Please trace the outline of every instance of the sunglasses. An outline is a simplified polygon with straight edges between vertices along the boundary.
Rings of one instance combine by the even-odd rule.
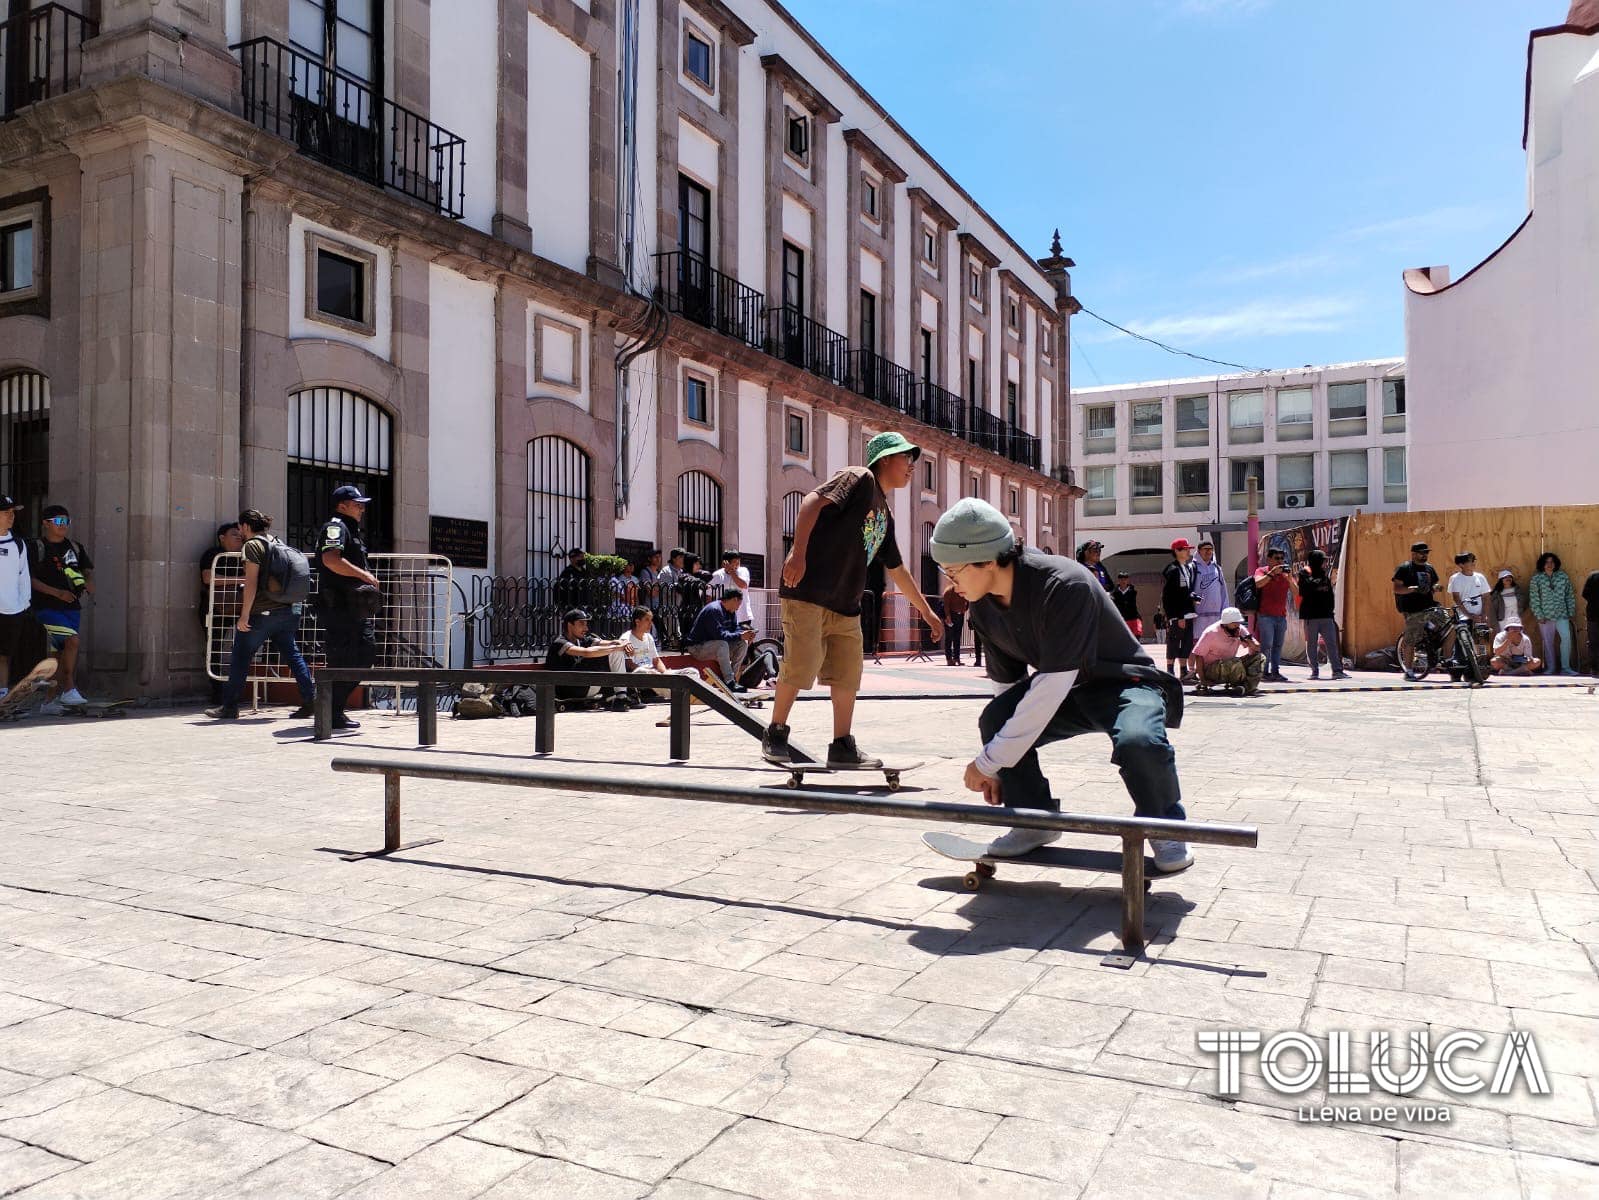
[[[66,516],[54,516],[45,519],[45,523],[63,527],[71,524],[71,518]]]

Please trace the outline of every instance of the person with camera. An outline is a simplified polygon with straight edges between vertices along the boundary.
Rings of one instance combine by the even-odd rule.
[[[361,526],[369,500],[357,486],[342,485],[333,491],[334,513],[319,531],[315,557],[319,581],[317,609],[324,631],[326,664],[333,668],[370,668],[377,660],[375,619],[381,603],[378,580],[368,568],[368,553]],[[352,730],[360,725],[346,714],[346,704],[357,685],[351,681],[332,684],[333,729]]]
[[[1439,574],[1428,562],[1430,548],[1424,541],[1412,544],[1410,560],[1396,567],[1392,577],[1392,589],[1397,610],[1405,619],[1405,631],[1413,645],[1421,636],[1427,613],[1438,606],[1433,596],[1439,585]],[[1418,678],[1412,670],[1410,663],[1401,662],[1406,679],[1414,681]]]
[[[1202,694],[1217,686],[1240,690],[1245,697],[1256,694],[1265,669],[1266,659],[1259,642],[1249,631],[1241,611],[1235,607],[1227,607],[1212,624],[1203,631],[1194,647],[1193,656],[1199,680],[1197,691]]]
[[[1525,676],[1534,674],[1540,670],[1543,664],[1534,654],[1531,639],[1526,636],[1520,618],[1514,618],[1506,623],[1505,629],[1494,638],[1490,665],[1495,672],[1515,676]]]
[[[1192,560],[1193,546],[1187,539],[1179,537],[1170,544],[1173,561],[1164,567],[1161,606],[1167,621],[1167,671],[1181,680],[1188,674],[1189,666],[1188,660],[1193,648],[1195,636],[1197,569]]]
[[[1281,660],[1286,632],[1290,596],[1297,594],[1297,585],[1286,564],[1286,550],[1273,546],[1267,550],[1267,562],[1252,575],[1259,601],[1257,628],[1266,661],[1265,671],[1261,678],[1267,682],[1285,683],[1289,681],[1281,674]]]

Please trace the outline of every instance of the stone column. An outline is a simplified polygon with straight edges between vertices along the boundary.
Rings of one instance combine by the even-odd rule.
[[[528,136],[529,14],[526,0],[499,0],[498,36],[499,40],[497,108],[498,174],[496,211],[492,221],[492,234],[524,250],[532,250],[528,195]]]
[[[100,0],[99,33],[84,46],[83,82],[88,86],[127,74],[140,74],[236,112],[240,105],[240,68],[227,48],[224,0]]]

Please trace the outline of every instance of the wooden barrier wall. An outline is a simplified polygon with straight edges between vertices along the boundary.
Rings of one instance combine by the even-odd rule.
[[[1558,555],[1577,595],[1573,662],[1586,669],[1586,617],[1581,592],[1588,573],[1599,568],[1599,505],[1370,513],[1359,513],[1351,520],[1345,561],[1344,624],[1345,653],[1356,657],[1395,643],[1404,625],[1392,596],[1391,576],[1398,564],[1409,560],[1409,547],[1420,540],[1432,547],[1430,560],[1445,585],[1454,570],[1453,555],[1468,550],[1477,555],[1477,568],[1493,583],[1500,568],[1513,569],[1524,602],[1537,557],[1547,549]],[[1524,611],[1528,636],[1542,646],[1536,622]]]

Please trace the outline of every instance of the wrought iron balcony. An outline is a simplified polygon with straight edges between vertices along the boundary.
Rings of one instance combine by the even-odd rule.
[[[307,156],[380,187],[386,187],[425,204],[447,217],[460,218],[464,212],[464,140],[404,107],[376,95],[366,81],[327,65],[271,38],[257,38],[232,47],[241,53],[244,117],[261,128],[293,143]]]
[[[908,415],[935,428],[962,438],[966,437],[967,425],[965,401],[926,379],[917,380],[913,391]]]
[[[82,44],[97,33],[97,24],[57,3],[49,3],[0,22],[0,121],[17,116],[22,108],[67,92],[78,86],[82,65]]]
[[[856,349],[849,352],[849,369],[846,385],[857,394],[903,413],[908,413],[911,409],[916,382],[913,373],[871,350]]]
[[[966,406],[967,428],[966,439],[970,444],[1006,457],[1008,447],[1007,422],[985,410],[976,403],[968,402]]]
[[[762,293],[713,268],[699,255],[681,251],[654,254],[657,265],[657,300],[670,312],[734,338],[756,349],[762,349],[765,344],[764,322],[765,300]]]
[[[849,362],[849,342],[845,336],[805,316],[800,310],[787,306],[769,309],[770,320],[768,352],[779,358],[837,384],[845,383]]]
[[[1008,432],[1006,455],[1011,461],[1036,471],[1041,469],[1041,442],[1039,438],[1023,431],[1007,422]]]

